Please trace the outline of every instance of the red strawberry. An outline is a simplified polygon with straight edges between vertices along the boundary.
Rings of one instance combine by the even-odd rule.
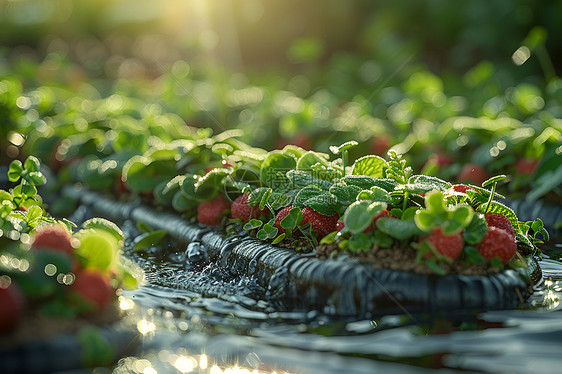
[[[197,211],[197,218],[199,222],[206,225],[210,225],[214,226],[218,225],[221,221],[222,217],[226,214],[230,207],[229,201],[225,197],[221,195],[216,195],[213,199],[201,202],[198,206]]]
[[[476,247],[478,251],[486,260],[490,260],[495,257],[499,257],[503,264],[506,263],[516,254],[517,246],[513,236],[512,236],[505,230],[493,226],[488,228],[488,231],[483,239]]]
[[[428,156],[428,162],[437,164],[440,168],[442,168],[450,165],[454,163],[454,159],[449,155],[445,153],[439,152],[438,153],[434,153]]]
[[[122,178],[122,174],[121,173],[119,177],[116,181],[114,185],[114,192],[117,196],[124,195],[132,193],[131,192],[130,188],[126,185]]]
[[[470,186],[461,184],[457,184],[459,185],[455,185],[452,187],[455,192],[464,193],[469,190],[477,191],[479,191],[474,188]]]
[[[20,318],[25,305],[25,299],[21,290],[17,284],[13,282],[8,276],[2,276],[0,279],[0,332],[6,331],[14,327]]]
[[[289,213],[293,207],[292,205],[283,208],[276,214],[274,226],[275,227],[279,230],[279,234],[286,233],[285,229],[281,227],[281,222]]]
[[[387,136],[383,135],[378,136],[372,138],[370,145],[370,150],[373,154],[381,156],[384,156],[390,147],[390,142]]]
[[[518,174],[532,176],[535,172],[537,168],[539,161],[540,160],[520,159],[516,161],[515,166],[516,169]]]
[[[505,230],[507,232],[513,237],[515,237],[515,231],[510,220],[502,214],[489,212],[485,214],[485,219],[489,227],[494,227]]]
[[[421,243],[427,241],[432,244],[439,253],[444,256],[454,260],[459,256],[463,249],[464,245],[464,241],[461,232],[456,233],[451,235],[444,234],[441,227],[436,227],[438,228],[433,229],[431,233],[425,236],[420,237],[419,242]],[[431,254],[425,258],[433,257]]]
[[[109,278],[100,272],[92,270],[85,270],[75,275],[76,277],[74,283],[70,286],[71,290],[80,296],[81,300],[87,304],[87,311],[99,311],[103,310],[113,297],[115,293],[110,284]]]
[[[252,207],[248,204],[248,200],[249,194],[247,193],[236,198],[232,204],[231,209],[231,214],[233,218],[242,220],[243,222],[247,222],[251,219],[261,217],[259,216],[263,214],[267,214],[268,210],[264,208],[264,210],[259,209],[258,205]]]
[[[387,209],[383,209],[380,213],[373,218],[373,224],[369,225],[363,232],[366,233],[370,232],[373,230],[373,226],[377,228],[376,221],[380,218],[389,216],[389,213]]]
[[[337,221],[336,225],[336,229],[337,231],[341,231],[345,226],[343,221]]]
[[[475,164],[465,164],[462,168],[457,178],[461,182],[471,182],[477,185],[480,185],[489,178],[485,170],[481,167]]]
[[[310,222],[312,228],[318,232],[318,239],[322,238],[328,234],[336,230],[336,225],[340,215],[336,214],[329,216],[323,215],[315,211],[309,207],[302,208],[303,219],[301,225],[303,226]]]
[[[67,231],[60,227],[54,226],[49,226],[44,228],[37,230],[36,232],[34,241],[31,248],[40,249],[42,248],[47,249],[53,249],[61,251],[71,256],[74,252],[73,241],[70,235]]]

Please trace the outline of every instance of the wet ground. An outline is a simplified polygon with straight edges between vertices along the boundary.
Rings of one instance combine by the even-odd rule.
[[[562,263],[556,259],[562,251],[562,245],[555,245],[545,249],[553,258],[546,257],[541,263],[545,279],[522,309],[441,316],[390,315],[373,320],[334,319],[315,311],[301,312],[280,312],[278,306],[267,303],[266,291],[249,277],[235,277],[213,265],[192,265],[186,260],[185,249],[174,244],[140,253],[133,252],[130,240],[124,253],[141,265],[146,274],[146,284],[136,290],[123,292],[120,305],[129,312],[122,324],[123,328],[137,329],[142,337],[133,355],[123,358],[113,370],[119,373],[264,373],[425,373],[438,369],[442,372],[527,373],[559,373],[562,362],[559,351],[562,346],[562,314],[559,300],[562,295]],[[135,235],[134,225],[128,221],[123,226],[131,238]]]

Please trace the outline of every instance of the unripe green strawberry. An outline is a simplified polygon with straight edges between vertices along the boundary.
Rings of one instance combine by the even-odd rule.
[[[495,257],[497,257],[505,264],[516,254],[517,246],[514,237],[505,230],[493,226],[488,228],[488,230],[485,236],[480,243],[478,243],[476,247],[478,251],[486,260],[490,260]]]

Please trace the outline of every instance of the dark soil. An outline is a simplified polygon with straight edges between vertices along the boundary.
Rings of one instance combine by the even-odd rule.
[[[357,258],[362,262],[372,264],[374,269],[380,269],[385,268],[394,270],[398,270],[420,274],[435,274],[434,271],[422,263],[416,263],[416,259],[417,251],[413,248],[409,247],[399,248],[384,248],[374,245],[371,249],[350,254],[351,257]],[[449,274],[476,275],[487,275],[499,273],[499,269],[485,265],[472,264],[468,265],[456,260],[453,264],[442,264],[444,270]],[[317,256],[322,259],[326,259],[331,257],[333,252],[338,250],[337,243],[331,244],[320,244],[316,250]]]

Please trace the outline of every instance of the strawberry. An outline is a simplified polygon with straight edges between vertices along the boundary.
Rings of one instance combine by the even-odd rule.
[[[12,328],[19,320],[25,305],[25,299],[21,290],[18,285],[5,275],[0,278],[0,332],[6,331]]]
[[[479,191],[470,186],[461,184],[456,184],[458,185],[453,185],[453,187],[452,187],[455,192],[464,193],[466,194],[466,191],[470,190],[477,191]]]
[[[522,175],[533,176],[537,168],[539,161],[540,160],[535,160],[525,159],[521,159],[517,160],[515,164],[515,168],[518,174]]]
[[[221,195],[216,195],[213,199],[201,202],[197,208],[197,218],[200,223],[207,225],[216,226],[221,222],[222,217],[226,214],[230,207],[229,201],[225,197]]]
[[[389,216],[389,213],[387,209],[383,209],[380,213],[373,218],[373,223],[366,228],[363,232],[366,233],[370,232],[373,230],[373,226],[376,228],[378,228],[376,224],[376,221],[380,218]]]
[[[73,240],[69,233],[62,228],[53,225],[37,230],[35,234],[35,238],[31,248],[38,249],[54,249],[65,253],[72,256],[74,251]]]
[[[337,221],[336,225],[336,229],[337,231],[341,231],[345,226],[343,221]]]
[[[471,182],[477,185],[481,185],[481,184],[488,179],[488,175],[484,169],[478,165],[469,163],[464,165],[456,178],[461,182]]]
[[[420,237],[419,242],[421,243],[426,241],[433,245],[437,251],[442,255],[451,259],[451,260],[455,260],[459,256],[463,249],[464,246],[464,242],[461,231],[451,235],[444,234],[441,227],[437,227],[431,231],[431,233],[425,236]],[[431,255],[425,256],[430,258],[434,256]]]
[[[100,272],[93,270],[85,270],[75,275],[77,276],[74,282],[70,287],[73,292],[80,297],[81,301],[86,304],[85,311],[100,311],[104,309],[111,300],[115,293],[110,284],[109,278]]]
[[[507,232],[513,237],[515,237],[515,231],[510,220],[502,214],[489,212],[485,214],[485,219],[489,227],[494,227],[505,230]]]
[[[263,214],[267,214],[268,209],[260,210],[258,205],[252,207],[248,204],[248,200],[249,194],[247,193],[236,198],[232,204],[231,209],[231,214],[233,218],[242,220],[243,222],[247,222],[251,219],[261,217],[259,216]]]
[[[476,247],[478,251],[486,260],[490,260],[495,257],[497,257],[505,264],[516,254],[517,246],[513,236],[512,236],[505,230],[493,226],[488,228],[488,230],[485,236],[480,243],[478,243]]]
[[[438,165],[440,169],[447,166],[451,165],[454,163],[454,159],[450,156],[448,154],[441,152],[437,152],[439,153],[434,153],[428,156],[428,162],[433,163]]]
[[[390,142],[388,137],[384,135],[380,135],[380,136],[373,137],[370,144],[370,151],[375,155],[384,156],[390,147]]]
[[[276,215],[274,225],[278,230],[279,234],[286,233],[285,229],[281,227],[281,222],[289,213],[293,206],[291,206],[293,205],[282,208]]]
[[[336,214],[329,216],[323,215],[315,211],[309,207],[303,207],[301,210],[303,215],[303,219],[301,223],[302,227],[308,223],[310,223],[312,228],[318,233],[318,239],[322,238],[328,234],[336,230],[336,225],[340,215]]]

